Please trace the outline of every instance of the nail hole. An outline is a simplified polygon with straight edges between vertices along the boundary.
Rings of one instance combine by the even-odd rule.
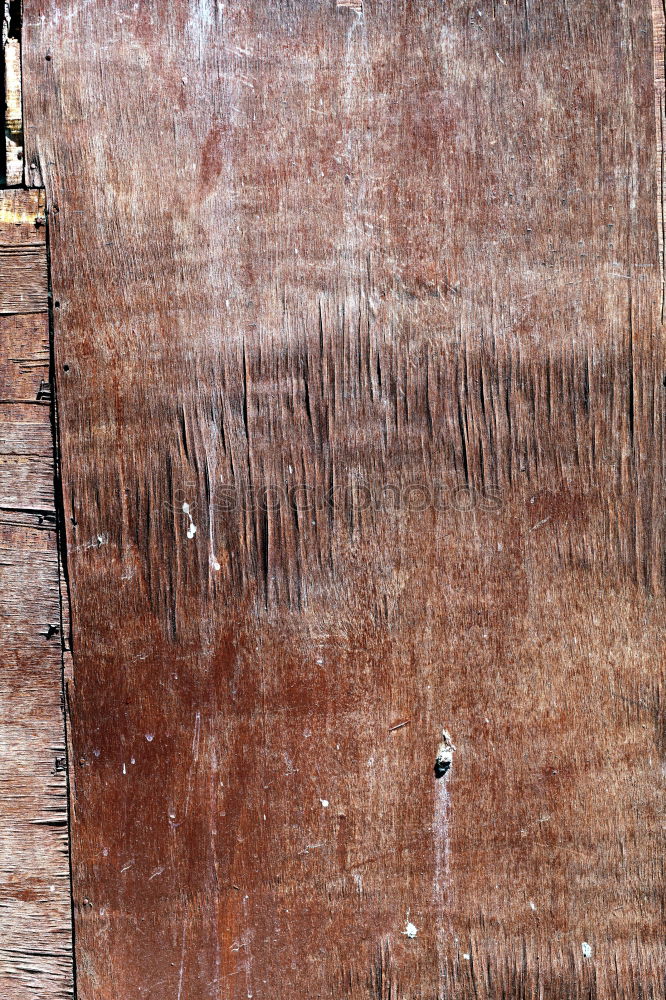
[[[70,370],[70,366],[68,364],[64,364],[63,366],[63,370],[66,372],[68,372]]]
[[[50,53],[49,55],[48,52],[45,56],[46,61],[51,61],[52,57]]]
[[[58,300],[57,299],[54,303],[54,308],[60,308],[60,301]]]

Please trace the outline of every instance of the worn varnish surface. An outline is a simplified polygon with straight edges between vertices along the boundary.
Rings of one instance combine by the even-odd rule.
[[[75,761],[72,807],[79,996],[85,1000],[219,998],[658,997],[663,989],[664,538],[663,488],[665,376],[652,9],[648,0],[476,3],[397,0],[149,3],[24,0],[26,162],[31,182],[43,180],[51,210],[56,361],[74,660],[69,695]],[[443,726],[457,746],[450,778],[437,784],[432,765]],[[272,503],[249,504],[266,487]]]
[[[17,1000],[38,997],[51,1000],[72,996],[71,914],[67,838],[66,760],[61,699],[60,619],[49,379],[49,327],[47,311],[35,312],[32,298],[21,299],[14,280],[13,251],[35,262],[27,283],[47,303],[44,193],[0,190],[0,594],[0,629],[2,645],[0,676],[0,996]]]

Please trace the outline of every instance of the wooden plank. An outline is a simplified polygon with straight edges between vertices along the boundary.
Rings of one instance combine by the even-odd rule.
[[[47,271],[46,248],[40,245],[26,246],[9,245],[0,247],[0,314],[23,314],[44,312],[48,307],[47,290]]]
[[[664,372],[652,10],[648,0],[507,3],[377,0],[373,3],[291,2],[108,4],[24,0],[26,161],[44,178],[49,204],[64,504],[72,611],[73,854],[79,997],[282,998],[657,997],[663,993],[664,531]],[[457,745],[449,777],[437,781],[432,769],[443,727]]]
[[[0,339],[3,345],[3,351],[0,360],[0,399],[13,403],[12,418],[18,418],[21,412],[33,418],[32,406],[37,405],[49,406],[50,393],[49,378],[49,339],[48,316],[45,312],[16,316],[0,316]]]
[[[45,245],[45,196],[43,191],[18,188],[4,191],[0,201],[0,226],[3,245]]]
[[[0,996],[23,1000],[37,996],[50,1000],[73,996],[64,732],[61,705],[61,668],[60,617],[53,474],[53,448],[50,419],[48,314],[44,312],[32,315],[0,317],[0,641],[3,653],[0,674],[0,955]],[[24,282],[46,298],[44,230],[36,224],[44,205],[38,193],[0,191],[0,245],[39,251],[37,271]],[[0,283],[8,289],[5,271]],[[40,244],[35,245],[36,234],[41,232]]]

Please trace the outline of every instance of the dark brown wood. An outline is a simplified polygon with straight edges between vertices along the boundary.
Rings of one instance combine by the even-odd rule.
[[[0,315],[0,630],[2,654],[0,684],[0,996],[18,1000],[60,1000],[73,994],[64,729],[61,701],[61,661],[59,589],[50,404],[49,315],[44,311],[27,315]],[[11,249],[34,261],[32,273],[26,264],[24,287],[30,287],[46,303],[44,194],[36,191],[0,191],[0,298],[3,303],[18,291],[12,286]]]
[[[664,534],[664,344],[655,96],[653,12],[649,0],[518,0],[510,2],[259,0],[253,3],[24,0],[26,165],[32,184],[43,178],[50,212],[56,363],[72,620],[73,858],[79,1000],[258,998],[638,998],[663,996]],[[443,727],[457,745],[450,775],[438,782],[432,771]]]

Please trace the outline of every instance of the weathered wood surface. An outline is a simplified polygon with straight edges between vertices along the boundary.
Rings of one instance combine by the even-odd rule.
[[[78,984],[80,1000],[221,998],[656,997],[663,993],[664,537],[664,359],[652,9],[648,0],[287,2],[236,3],[24,0],[25,159],[32,183],[43,179],[51,212],[55,343],[75,661],[69,697],[76,768],[72,778]],[[451,776],[437,783],[432,765],[443,725],[457,744]]]
[[[0,997],[15,1000],[58,1000],[72,995],[71,915],[68,856],[65,757],[61,689],[60,617],[49,380],[50,354],[48,312],[0,316],[0,630],[2,649],[0,672]],[[37,262],[31,282],[46,302],[44,195],[38,192],[0,191],[0,301],[4,302],[13,272],[4,267],[9,250],[32,251]]]

